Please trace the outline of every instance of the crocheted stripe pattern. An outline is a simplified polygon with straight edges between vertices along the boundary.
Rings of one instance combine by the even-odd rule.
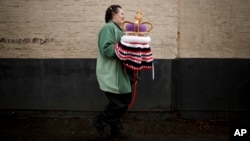
[[[117,56],[122,62],[124,65],[125,66],[133,70],[139,70],[148,69],[152,69],[153,57],[151,49],[149,44],[150,42],[150,37],[130,36],[123,36],[121,39],[121,41],[119,43],[115,44],[115,52]]]

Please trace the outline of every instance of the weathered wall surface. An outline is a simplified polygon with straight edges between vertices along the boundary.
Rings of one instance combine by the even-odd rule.
[[[52,1],[46,0],[1,0],[0,4],[0,58],[96,58],[97,51],[96,46],[97,35],[99,30],[104,23],[104,14],[107,7],[112,4],[120,4],[123,8],[127,20],[133,20],[136,9],[142,9],[144,16],[144,21],[153,22],[154,28],[151,33],[152,41],[151,45],[155,58],[165,59],[182,58],[250,58],[250,2],[247,0],[160,0],[153,1],[146,0],[136,0],[138,1],[129,0],[125,1],[121,0],[114,1],[84,0],[73,0],[69,1],[63,0],[56,0]]]
[[[179,58],[243,58],[250,58],[250,0],[179,0],[179,26],[178,31],[179,31],[178,54]]]
[[[120,4],[123,8],[126,19],[133,21],[136,9],[142,9],[144,16],[144,21],[148,21],[153,23],[154,27],[151,34],[153,40],[151,45],[155,58],[175,58],[177,53],[177,44],[176,40],[177,36],[178,10],[178,1],[174,0],[164,1],[166,0],[147,1],[143,0],[125,0],[110,1],[102,0],[52,0],[54,1],[46,0],[0,0],[0,58],[96,58],[97,51],[96,46],[97,34],[104,22],[105,9],[112,4]]]

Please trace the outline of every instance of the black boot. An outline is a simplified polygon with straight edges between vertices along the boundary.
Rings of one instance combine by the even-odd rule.
[[[128,140],[134,138],[134,136],[131,132],[127,131],[124,130],[122,125],[120,124],[112,124],[111,127],[111,131],[110,129],[111,133],[111,138],[114,140]]]
[[[96,117],[95,117],[92,119],[92,123],[96,129],[98,133],[102,139],[106,139],[107,137],[107,136],[104,129],[105,126],[103,125],[98,116]]]

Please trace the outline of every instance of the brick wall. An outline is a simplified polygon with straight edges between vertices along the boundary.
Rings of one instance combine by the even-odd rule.
[[[120,4],[123,8],[127,20],[134,20],[135,10],[139,9],[143,10],[144,17],[144,21],[149,21],[153,23],[155,27],[152,32],[152,36],[153,40],[151,45],[156,58],[164,58],[168,57],[172,58],[176,56],[177,19],[177,3],[175,0],[167,1],[162,0],[154,1],[150,1],[138,0],[140,1],[129,0],[125,1],[119,0],[113,3],[113,1],[95,0],[42,0],[1,0],[0,3],[0,55],[1,58],[95,58],[97,53],[96,43],[98,31],[104,23],[104,17],[106,8],[112,4]]]
[[[112,4],[120,4],[123,8],[127,20],[133,20],[136,9],[143,10],[144,20],[153,23],[154,27],[150,35],[152,39],[151,45],[153,52],[155,58],[165,59],[180,58],[191,58],[195,57],[200,58],[208,57],[223,58],[250,58],[250,3],[246,0],[157,0],[153,1],[145,0],[116,0],[115,2],[111,0],[21,0],[0,0],[0,58],[96,58],[97,50],[96,43],[98,31],[104,23],[104,16],[106,8]]]
[[[194,57],[201,58],[250,58],[250,1],[248,0],[179,0],[179,32],[178,53],[178,57],[185,58],[190,58]]]

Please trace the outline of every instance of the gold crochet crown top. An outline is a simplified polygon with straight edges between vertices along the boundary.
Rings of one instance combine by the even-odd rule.
[[[124,21],[122,27],[123,32],[128,35],[146,35],[153,29],[153,25],[149,22],[143,22],[142,18],[143,20],[142,11],[137,9],[136,14],[134,18],[134,22],[128,21]],[[147,27],[147,26],[149,26],[148,30]]]

